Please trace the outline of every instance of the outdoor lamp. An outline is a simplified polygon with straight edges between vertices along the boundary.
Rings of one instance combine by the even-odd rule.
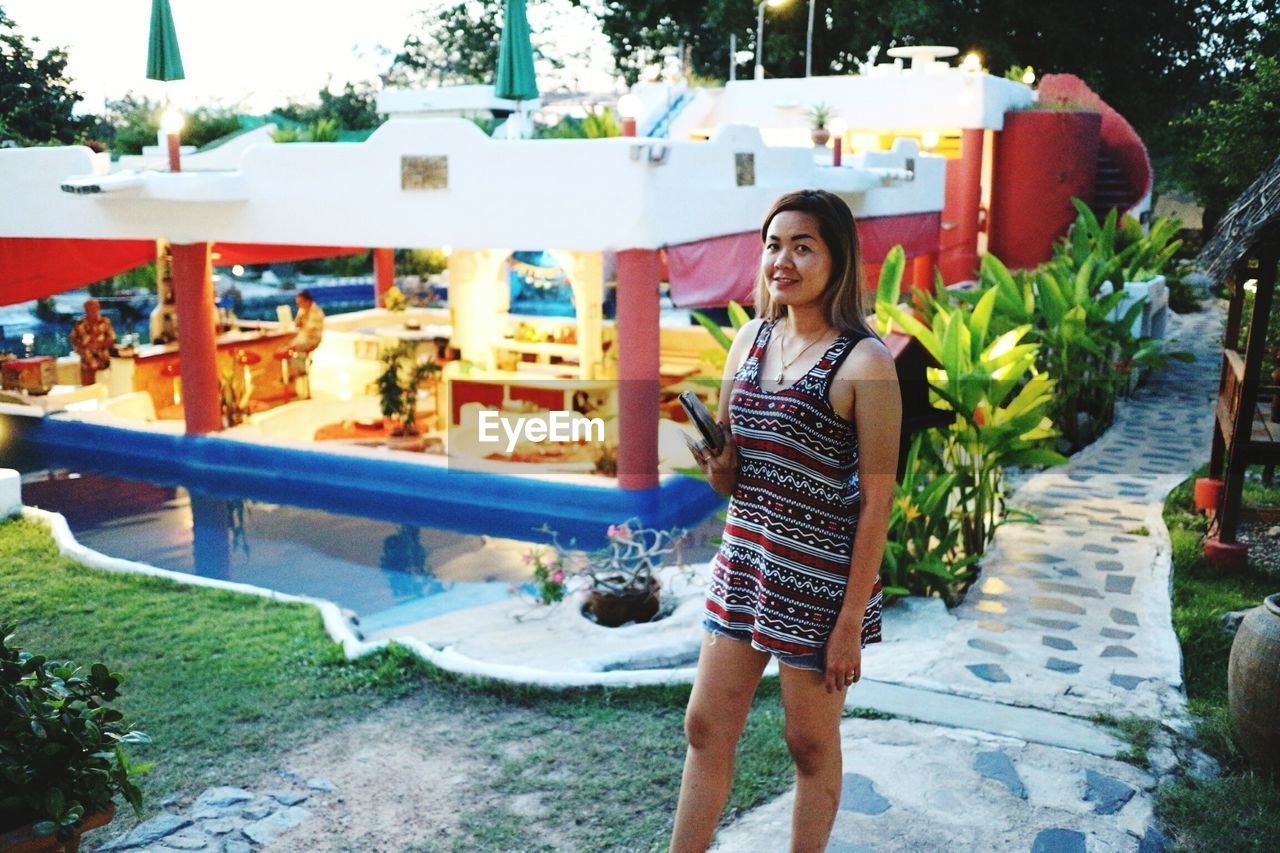
[[[622,120],[622,137],[635,137],[637,132],[636,122],[640,111],[641,105],[639,97],[631,92],[621,96],[618,101],[617,108],[618,113]]]
[[[1032,67],[1028,66],[1025,70],[1022,76],[1022,82],[1030,87],[1036,80],[1036,75]]]
[[[757,35],[755,49],[755,64],[754,77],[758,80],[764,79],[764,70],[762,62],[764,12],[766,5],[775,8],[783,5],[789,0],[759,0]]]
[[[964,71],[971,73],[979,73],[982,69],[982,59],[979,53],[972,51],[966,54],[962,62],[962,67]]]
[[[32,333],[24,333],[21,338],[21,341],[24,348],[24,353],[25,357],[32,357],[35,340],[35,335]]]
[[[184,120],[181,114],[177,110],[170,108],[164,111],[161,118],[160,126],[166,142],[170,172],[180,172],[179,145],[179,136],[184,124]]]
[[[931,151],[939,145],[940,137],[936,131],[930,130],[926,130],[921,135],[921,146],[927,151]]]

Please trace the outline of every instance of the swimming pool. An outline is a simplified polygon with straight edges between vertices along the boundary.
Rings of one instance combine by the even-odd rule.
[[[180,485],[154,483],[89,472],[54,470],[27,473],[23,483],[23,503],[63,514],[79,542],[102,553],[175,571],[327,599],[356,613],[364,631],[380,630],[518,595],[532,574],[523,557],[542,535],[531,529],[526,540],[403,524],[264,501],[215,495]],[[709,538],[719,532],[715,519],[692,531],[685,561],[707,560],[714,551]]]

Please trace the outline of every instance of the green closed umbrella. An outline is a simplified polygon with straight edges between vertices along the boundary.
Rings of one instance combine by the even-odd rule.
[[[186,79],[179,50],[177,35],[172,14],[168,0],[152,0],[152,8],[146,78],[155,80],[166,81]]]
[[[535,75],[530,30],[527,19],[525,0],[505,0],[505,10],[502,37],[495,86],[495,95],[499,98],[519,101],[536,99],[539,95]]]

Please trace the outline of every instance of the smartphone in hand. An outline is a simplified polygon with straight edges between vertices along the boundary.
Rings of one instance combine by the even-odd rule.
[[[685,391],[679,395],[679,401],[707,445],[717,453],[722,450],[726,443],[724,432],[700,398],[693,391]]]

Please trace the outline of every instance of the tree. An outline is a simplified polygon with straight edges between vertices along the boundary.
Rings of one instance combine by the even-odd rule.
[[[492,80],[496,69],[501,39],[500,0],[437,0],[432,6],[417,13],[419,31],[408,35],[401,51],[395,57],[384,81],[389,85],[418,86],[431,83],[437,86],[484,83]]]
[[[383,80],[386,85],[401,87],[433,85],[437,86],[490,83],[494,80],[499,57],[502,28],[502,0],[435,0],[430,7],[418,12],[418,31],[408,36]],[[552,31],[555,15],[542,26],[530,19],[535,61],[554,71],[563,70],[561,46],[556,44],[556,55],[545,47],[555,43]]]
[[[1280,139],[1275,132],[1280,126],[1280,59],[1257,51],[1249,56],[1250,73],[1239,74],[1229,84],[1223,97],[1213,99],[1178,123],[1177,127],[1191,144],[1187,147],[1193,152],[1178,176],[1205,204],[1205,227],[1211,229],[1232,201],[1280,156]]]
[[[372,84],[347,82],[342,92],[334,94],[328,85],[319,90],[316,102],[308,103],[292,101],[274,111],[279,117],[307,126],[318,125],[323,121],[332,121],[339,130],[363,130],[376,128],[382,121],[376,110],[376,95]]]
[[[39,40],[34,38],[29,41],[18,32],[14,23],[0,10],[0,139],[13,139],[24,144],[53,143],[69,144],[78,141],[93,122],[92,117],[72,115],[73,108],[84,97],[72,88],[72,82],[66,75],[67,54],[60,48],[54,48],[41,55],[34,46]]]

